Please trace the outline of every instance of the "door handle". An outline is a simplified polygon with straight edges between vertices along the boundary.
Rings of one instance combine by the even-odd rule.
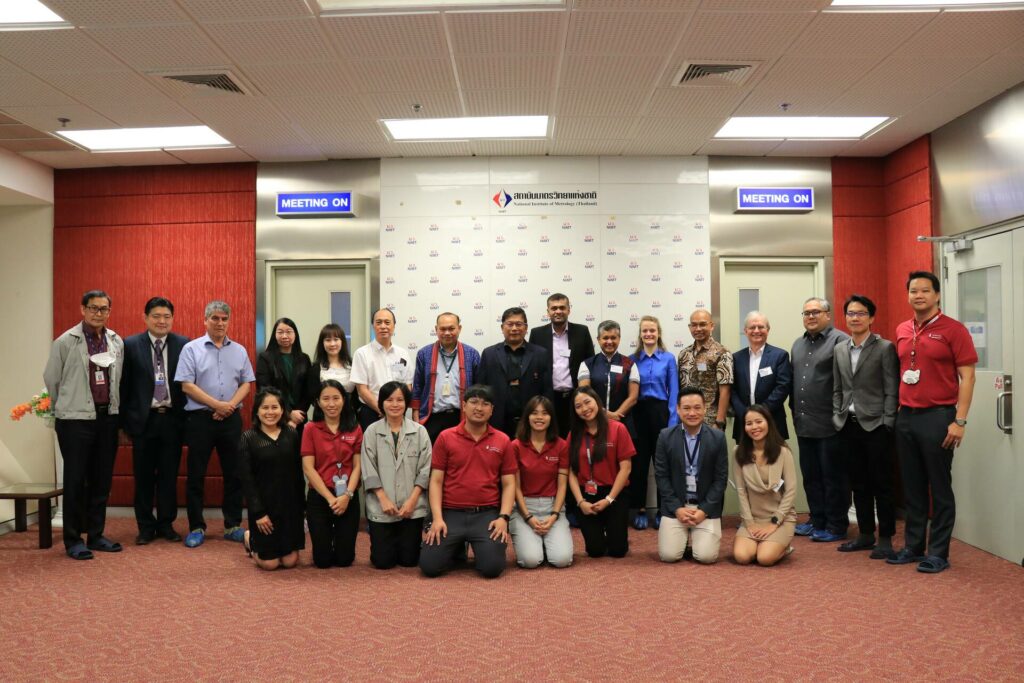
[[[996,422],[998,428],[1007,434],[1012,434],[1012,391],[1005,391],[998,394],[996,398]],[[1010,422],[1007,421],[1007,415],[1010,415]]]

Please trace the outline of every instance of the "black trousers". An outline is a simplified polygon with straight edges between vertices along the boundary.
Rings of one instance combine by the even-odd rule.
[[[344,514],[336,515],[327,502],[315,489],[309,488],[307,498],[307,507],[306,511],[314,565],[322,569],[334,566],[343,567],[351,566],[355,557],[355,547],[360,521],[360,506],[358,493],[350,501]]]
[[[365,432],[371,424],[381,419],[381,416],[375,411],[364,404],[359,404],[357,412],[357,418],[361,428]]]
[[[850,504],[850,495],[846,475],[846,468],[838,448],[838,439],[835,435],[823,438],[798,437],[800,467],[810,514],[810,520],[815,529],[825,529],[836,534],[845,535],[849,527],[848,512]]]
[[[149,414],[144,431],[140,434],[132,436],[133,461],[133,472],[135,483],[134,507],[139,532],[170,530],[178,514],[176,486],[184,434],[184,418],[169,411],[161,413],[154,410]],[[156,517],[153,513],[154,497],[156,505]]]
[[[429,577],[439,576],[451,568],[457,556],[463,553],[467,542],[472,546],[476,571],[487,578],[496,578],[504,571],[506,564],[506,543],[495,541],[490,538],[488,527],[498,516],[498,507],[489,507],[475,510],[443,509],[442,513],[447,529],[447,534],[439,544],[423,545],[420,554],[419,566],[423,574]]]
[[[660,431],[666,427],[668,422],[668,402],[649,398],[639,400],[631,412],[634,417],[637,436],[636,453],[633,459],[628,490],[629,499],[635,508],[642,510],[646,508],[650,466]],[[661,507],[659,494],[657,509]]]
[[[368,527],[370,539],[370,562],[376,569],[390,569],[398,565],[405,567],[414,567],[418,565],[422,540],[423,518],[417,518],[388,523],[368,521]]]
[[[618,558],[624,557],[629,551],[628,537],[629,515],[629,494],[624,490],[617,499],[604,510],[596,515],[587,515],[580,512],[578,516],[580,530],[584,538],[586,553],[593,558],[607,556]],[[606,497],[611,491],[611,486],[599,486],[595,495],[583,494],[586,502],[595,503]]]
[[[222,506],[225,529],[241,525],[243,495],[238,469],[238,448],[242,430],[242,419],[238,410],[225,420],[213,420],[213,411],[197,410],[188,413],[186,423],[186,443],[188,447],[186,496],[189,530],[206,529],[203,513],[204,504],[205,477],[213,449],[217,450],[223,477],[224,492]]]
[[[554,390],[553,395],[553,401],[559,436],[563,438],[567,437],[569,433],[570,413],[572,409],[572,390],[565,391],[561,390]]]
[[[74,420],[56,419],[55,428],[63,460],[64,513],[63,538],[66,549],[82,541],[81,535],[86,532],[88,541],[97,540],[102,536],[105,528],[106,512],[118,442],[118,416],[110,416],[103,407],[94,420]]]
[[[877,505],[878,527],[879,536],[890,537],[895,534],[895,513],[893,493],[893,471],[894,463],[890,433],[885,427],[879,426],[871,432],[866,430],[850,415],[839,435],[840,447],[846,466],[855,506],[860,534],[874,534],[876,530],[875,513]]]
[[[899,456],[904,487],[905,525],[905,546],[917,554],[934,555],[948,559],[949,548],[956,512],[951,470],[954,451],[941,447],[949,425],[955,418],[956,406],[938,406],[930,409],[914,409],[902,407],[897,416],[896,428]],[[930,534],[928,528],[929,490],[931,495],[932,513]]]
[[[448,411],[434,413],[430,415],[424,425],[428,433],[431,443],[434,443],[441,432],[447,429],[457,426],[461,420],[461,411],[457,410],[450,410]]]

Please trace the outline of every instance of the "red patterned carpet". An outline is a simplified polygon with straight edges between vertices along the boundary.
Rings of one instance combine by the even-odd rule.
[[[79,563],[63,557],[58,529],[53,550],[37,550],[35,527],[0,537],[0,635],[3,641],[0,678],[4,682],[73,680],[156,681],[340,680],[399,681],[569,680],[622,681],[727,680],[731,681],[860,680],[1020,681],[1024,651],[1024,568],[954,542],[951,571],[935,576],[835,552],[835,546],[796,539],[796,552],[776,568],[739,567],[727,556],[715,566],[665,565],[656,560],[656,531],[631,532],[632,554],[624,560],[590,560],[582,555],[582,539],[576,535],[576,565],[568,569],[509,570],[498,580],[486,581],[463,569],[436,581],[422,578],[416,570],[375,571],[368,565],[368,537],[361,533],[355,567],[323,571],[310,567],[307,550],[299,569],[269,573],[256,570],[238,545],[214,537],[196,551],[162,541],[136,548],[133,520],[112,519],[107,534],[126,543],[125,552]],[[731,549],[732,530],[723,538],[723,549]]]

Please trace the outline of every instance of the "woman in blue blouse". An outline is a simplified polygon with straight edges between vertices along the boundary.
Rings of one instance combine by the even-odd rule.
[[[647,314],[640,319],[637,351],[632,355],[640,376],[639,399],[632,411],[637,435],[636,454],[633,460],[629,489],[629,498],[635,511],[632,523],[636,530],[648,529],[648,519],[646,507],[650,464],[660,430],[679,422],[675,409],[678,393],[678,371],[675,357],[667,351],[662,340],[662,330],[658,318]],[[660,525],[660,518],[656,511],[653,523],[656,530]]]

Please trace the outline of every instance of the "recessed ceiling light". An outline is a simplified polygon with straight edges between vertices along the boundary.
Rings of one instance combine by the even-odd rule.
[[[384,12],[430,10],[494,10],[560,8],[565,6],[566,0],[317,0],[322,15],[374,12]]]
[[[866,10],[889,11],[959,9],[1011,9],[1024,8],[1024,0],[833,0],[829,9],[847,9],[861,11]]]
[[[53,27],[55,25],[70,26],[64,19],[37,0],[3,0],[0,4],[0,30]]]
[[[858,139],[866,137],[890,118],[887,117],[733,117],[715,134],[714,138],[767,139]]]
[[[410,140],[443,140],[543,138],[547,136],[548,116],[505,116],[503,117],[475,117],[420,119],[391,119],[382,121],[393,139],[397,141]]]
[[[57,136],[65,139],[92,152],[117,151],[143,151],[167,149],[185,149],[234,147],[230,142],[206,126],[184,126],[178,127],[132,128],[88,130],[68,130],[64,129],[52,132]]]

